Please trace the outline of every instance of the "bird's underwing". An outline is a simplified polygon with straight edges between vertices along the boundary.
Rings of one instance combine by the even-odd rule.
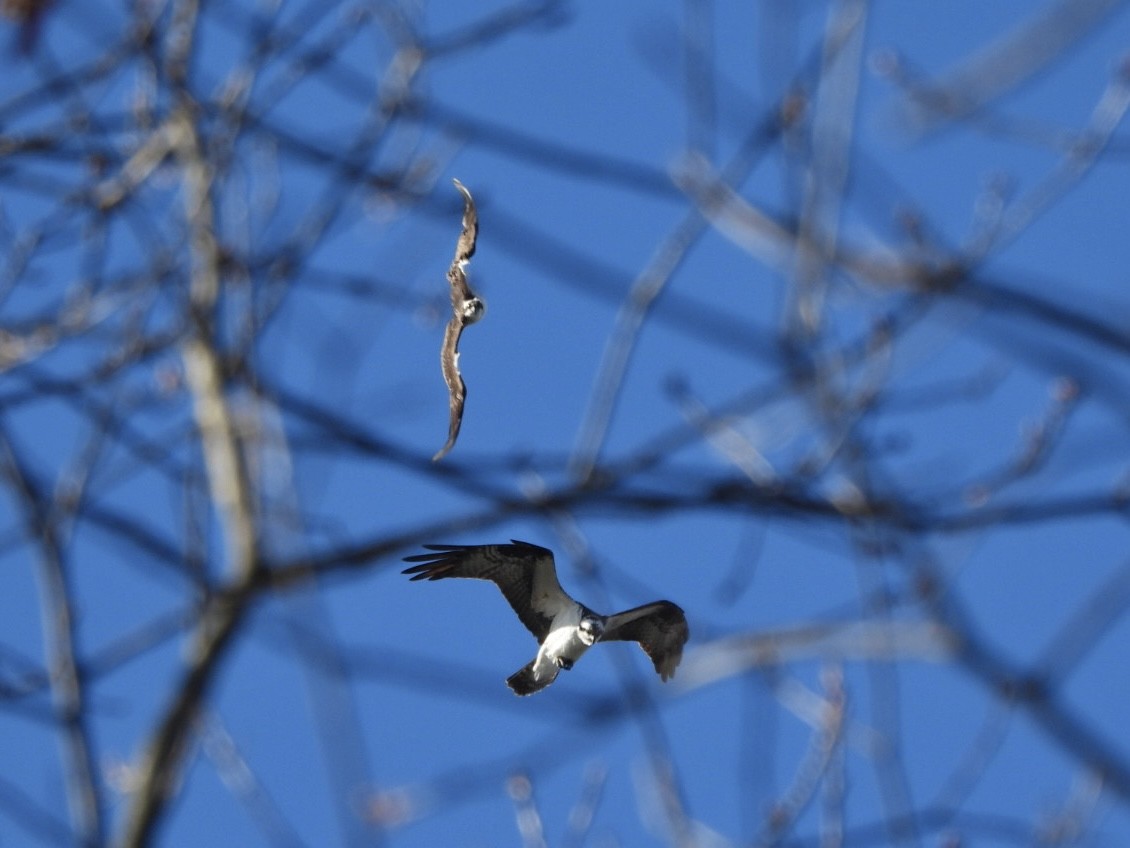
[[[415,580],[438,580],[448,578],[470,578],[494,581],[523,624],[540,643],[535,659],[506,680],[516,695],[530,695],[552,684],[561,670],[568,670],[594,643],[614,641],[637,642],[650,659],[663,682],[674,676],[690,634],[684,611],[669,600],[655,601],[605,617],[570,597],[559,584],[553,553],[546,548],[513,539],[509,545],[425,545],[429,552],[404,558],[415,565],[403,570]]]
[[[467,266],[475,251],[478,229],[478,217],[472,194],[458,179],[453,183],[465,200],[461,231],[457,241],[454,257],[447,273],[453,314],[446,327],[441,352],[441,368],[449,393],[449,429],[447,442],[433,457],[433,462],[443,458],[454,446],[461,427],[466,397],[466,386],[460,371],[458,345],[464,328],[480,320],[485,312],[485,304],[470,288],[467,277]]]

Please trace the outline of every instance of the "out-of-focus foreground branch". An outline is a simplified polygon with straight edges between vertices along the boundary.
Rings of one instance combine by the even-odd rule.
[[[589,56],[594,10],[559,0],[514,0],[486,10],[436,2],[58,2],[2,4],[15,47],[0,59],[0,553],[9,626],[0,631],[0,734],[18,753],[0,771],[0,828],[43,843],[138,846],[208,839],[207,808],[229,833],[291,843],[404,844],[459,830],[487,802],[527,846],[563,843],[823,845],[993,841],[1051,844],[1130,833],[1130,755],[1112,735],[1096,675],[1124,681],[1108,650],[1127,628],[1126,539],[1130,348],[1118,245],[1070,229],[1124,168],[1130,85],[1123,57],[1105,56],[1107,78],[1081,85],[1069,65],[1123,20],[1122,3],[1052,3],[1023,12],[985,46],[958,40],[951,68],[929,73],[886,9],[859,0],[755,5],[755,25],[706,0],[689,0]],[[668,595],[686,608],[694,638],[674,684],[658,685],[613,645],[547,694],[520,701],[506,692],[490,629],[504,604],[461,586],[422,597],[384,575],[421,544],[532,536],[555,543],[560,578],[599,608]],[[462,209],[449,186],[456,161],[480,208],[476,280],[493,307],[473,339],[475,378],[459,443],[441,464],[429,461],[447,406],[436,350],[450,306],[443,272]],[[1017,773],[1010,734],[1050,752],[1046,786],[1069,786],[1046,816],[1023,799],[985,810],[1000,772]],[[573,102],[585,75],[560,90],[541,73],[564,55],[622,61],[604,89]],[[626,85],[648,121],[579,121]],[[1040,111],[1042,78],[1075,98]],[[1021,176],[982,179],[1015,157]],[[937,707],[935,689],[954,694],[953,717]],[[607,9],[600,39],[623,24]],[[757,54],[756,74],[730,56]]]

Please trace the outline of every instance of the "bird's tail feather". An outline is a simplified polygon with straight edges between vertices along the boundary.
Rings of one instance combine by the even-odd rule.
[[[556,675],[540,679],[536,675],[534,669],[536,658],[506,680],[508,685],[518,696],[526,696],[541,690],[554,681]]]

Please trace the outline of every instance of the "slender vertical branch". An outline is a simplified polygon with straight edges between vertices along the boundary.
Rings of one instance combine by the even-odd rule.
[[[96,755],[89,721],[83,671],[77,651],[78,638],[68,569],[56,522],[51,518],[46,496],[23,463],[7,432],[0,428],[0,470],[24,507],[28,536],[37,540],[42,624],[54,707],[62,729],[66,764],[67,795],[71,818],[79,843],[90,848],[104,844],[105,826]]]
[[[204,604],[183,677],[148,746],[122,839],[125,846],[147,845],[178,785],[198,713],[253,596],[247,591],[259,561],[257,551],[258,536],[253,497],[241,438],[225,389],[225,376],[216,326],[221,294],[221,263],[215,206],[211,195],[214,173],[195,121],[197,112],[188,88],[188,74],[199,6],[192,0],[179,4],[170,45],[169,76],[180,85],[176,110],[171,117],[174,154],[181,168],[190,257],[189,320],[182,356],[212,502],[220,517],[230,592],[210,597]]]
[[[120,844],[126,848],[140,848],[149,844],[170,800],[179,789],[184,760],[190,747],[193,729],[201,707],[213,683],[221,660],[237,632],[247,608],[247,595],[239,596],[216,596],[208,605],[200,620],[186,664],[172,704],[167,708],[152,737],[135,784]]]

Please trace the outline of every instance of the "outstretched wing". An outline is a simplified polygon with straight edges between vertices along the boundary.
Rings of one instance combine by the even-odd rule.
[[[497,585],[522,622],[540,642],[545,639],[555,614],[564,607],[575,602],[562,590],[558,581],[552,552],[539,546],[513,539],[511,544],[474,546],[458,545],[424,545],[432,552],[405,557],[406,562],[421,563],[402,571],[413,576],[412,580],[435,580],[454,577],[490,580]]]
[[[476,207],[470,191],[456,178],[453,183],[464,199],[464,213],[462,221],[462,230],[457,242],[454,258],[453,265],[462,266],[474,255],[478,231],[478,221]]]
[[[612,615],[608,619],[601,641],[637,641],[652,661],[656,671],[664,682],[672,677],[682,658],[683,647],[689,638],[689,629],[683,609],[666,600],[651,603]]]
[[[447,442],[431,459],[437,461],[447,454],[454,446],[460,430],[466,396],[466,386],[458,366],[458,343],[463,331],[464,323],[458,313],[450,319],[447,325],[441,350],[441,368],[449,393],[449,430]]]
[[[475,204],[469,191],[457,179],[453,182],[464,198],[464,210],[461,233],[457,241],[454,257],[447,273],[453,314],[447,325],[441,350],[441,368],[449,394],[449,432],[447,442],[433,457],[433,462],[443,458],[453,447],[460,431],[466,396],[466,386],[458,366],[458,345],[464,327],[479,320],[485,312],[485,304],[472,291],[467,280],[466,266],[475,252],[478,229],[478,220]]]

